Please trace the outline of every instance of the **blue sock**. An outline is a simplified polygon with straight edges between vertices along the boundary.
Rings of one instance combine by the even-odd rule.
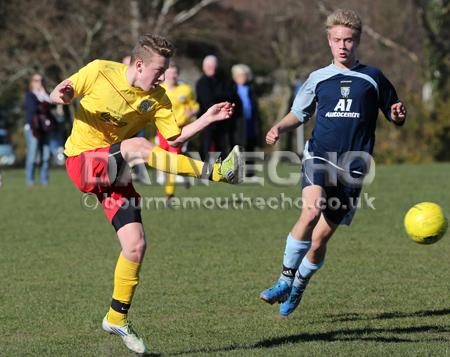
[[[291,233],[287,236],[285,251],[283,261],[283,270],[280,279],[286,281],[290,286],[294,279],[296,271],[305,255],[308,251],[311,245],[311,241],[301,241],[297,240],[292,237]]]
[[[294,280],[293,286],[301,290],[304,290],[312,275],[320,269],[324,263],[324,259],[319,263],[311,263],[305,255],[299,267]]]

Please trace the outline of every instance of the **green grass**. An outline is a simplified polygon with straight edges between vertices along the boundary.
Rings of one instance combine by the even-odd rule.
[[[450,212],[450,164],[429,164],[418,166],[378,166],[374,183],[364,190],[374,197],[376,210],[359,209],[351,228],[341,227],[330,242],[325,266],[312,280],[299,309],[288,319],[278,319],[276,307],[258,301],[258,294],[278,277],[286,235],[299,214],[298,209],[232,209],[144,210],[143,215],[149,246],[130,316],[138,330],[145,336],[153,352],[164,355],[294,356],[347,356],[352,355],[383,356],[449,356],[450,342],[450,233],[435,245],[421,246],[406,238],[401,221],[407,209],[415,203],[423,201],[436,201]],[[23,170],[3,171],[4,186],[0,189],[0,356],[130,356],[119,338],[104,333],[100,326],[110,300],[114,267],[119,251],[113,228],[108,224],[101,210],[88,211],[81,208],[80,194],[61,170],[51,171],[51,185],[46,188],[25,188]],[[177,191],[180,196],[228,196],[242,192],[247,196],[270,197],[284,192],[286,196],[298,197],[298,187],[236,187],[214,184],[208,187],[198,186],[187,190],[181,186]],[[136,186],[143,196],[159,196],[162,188]],[[297,170],[291,166],[284,170]]]

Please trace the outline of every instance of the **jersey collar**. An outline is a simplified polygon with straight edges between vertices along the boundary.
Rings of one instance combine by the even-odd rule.
[[[344,72],[353,70],[360,66],[361,64],[358,59],[355,63],[354,66],[350,67],[352,68],[344,69],[342,68],[337,66],[334,64],[334,60],[331,61],[331,66],[335,69],[340,72]]]

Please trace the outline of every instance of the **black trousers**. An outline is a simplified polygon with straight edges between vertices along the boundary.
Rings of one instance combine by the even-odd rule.
[[[214,144],[214,151],[220,152],[220,156],[223,160],[227,156],[230,150],[229,137],[229,126],[226,120],[221,122],[213,123],[204,129],[201,133],[200,137],[201,141],[200,150],[200,155],[203,161],[208,157],[208,153],[212,150],[212,144]]]

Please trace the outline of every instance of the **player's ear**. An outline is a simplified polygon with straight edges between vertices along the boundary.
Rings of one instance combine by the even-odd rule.
[[[330,47],[331,47],[331,36],[329,30],[326,31],[327,36],[327,40]]]
[[[136,58],[135,64],[134,65],[137,72],[141,73],[143,69],[144,63],[142,59],[140,58]]]
[[[353,36],[354,40],[354,44],[357,46],[359,46],[361,37],[361,34],[359,33],[355,33]]]

